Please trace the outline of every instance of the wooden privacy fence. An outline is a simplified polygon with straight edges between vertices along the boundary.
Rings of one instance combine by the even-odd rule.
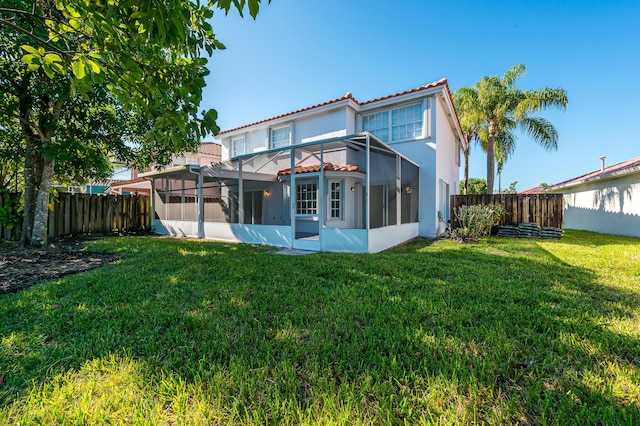
[[[512,225],[516,226],[520,223],[529,222],[534,222],[543,227],[549,227],[562,228],[563,194],[496,194],[494,195],[455,195],[451,196],[451,212],[452,228],[457,227],[455,212],[457,208],[463,205],[477,205],[500,204],[504,206],[507,212],[502,218],[499,225]]]
[[[49,211],[48,224],[48,238],[55,238],[64,236],[90,234],[105,234],[137,231],[149,229],[151,224],[151,209],[149,197],[138,195],[104,195],[60,193],[52,211]],[[22,226],[18,226],[9,232],[0,227],[0,239],[16,238]]]

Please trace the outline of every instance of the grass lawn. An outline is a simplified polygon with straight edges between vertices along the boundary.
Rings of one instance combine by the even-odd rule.
[[[320,253],[306,256],[279,256],[263,247],[150,237],[110,238],[92,243],[90,249],[117,252],[121,261],[103,268],[43,283],[20,293],[0,296],[0,406],[0,424],[474,424],[640,424],[640,240],[571,231],[560,241],[486,239],[475,245],[421,240],[385,253],[366,255]]]

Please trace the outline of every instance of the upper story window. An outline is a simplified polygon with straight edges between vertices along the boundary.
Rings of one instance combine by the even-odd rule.
[[[368,115],[362,117],[362,131],[369,131],[380,139],[385,142],[389,141],[389,111],[382,112]]]
[[[270,134],[269,149],[278,148],[291,145],[291,128],[290,124],[285,126],[277,127],[271,129]]]
[[[385,142],[392,142],[415,139],[423,136],[423,102],[418,102],[413,104],[362,116],[362,130],[370,132],[380,139]]]
[[[199,165],[200,163],[200,161],[198,157],[194,156],[185,156],[185,160],[186,164],[190,164]]]
[[[237,157],[237,156],[245,154],[245,138],[243,135],[242,137],[234,138],[231,141],[231,157]]]

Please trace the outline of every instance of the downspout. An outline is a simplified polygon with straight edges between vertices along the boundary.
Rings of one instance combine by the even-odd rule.
[[[195,170],[192,165],[189,165],[187,171],[192,174],[198,176],[197,192],[198,202],[198,238],[204,238],[204,211],[203,192],[202,188],[203,184],[203,178],[200,166]],[[183,187],[184,189],[184,182]]]

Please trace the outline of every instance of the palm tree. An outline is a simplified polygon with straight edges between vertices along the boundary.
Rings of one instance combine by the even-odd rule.
[[[508,69],[502,77],[489,77],[485,76],[470,89],[466,88],[458,89],[464,93],[470,91],[475,92],[476,96],[471,96],[467,108],[472,120],[487,132],[486,144],[487,160],[487,193],[493,193],[494,184],[496,139],[503,131],[503,140],[510,143],[515,149],[515,137],[512,132],[516,127],[525,132],[536,142],[547,150],[557,150],[558,135],[554,126],[544,118],[531,116],[531,114],[553,107],[566,108],[568,101],[566,91],[560,88],[556,89],[546,88],[535,90],[522,90],[515,87],[515,83],[526,71],[526,66],[519,64]],[[465,114],[464,107],[461,112],[461,116]]]
[[[473,88],[463,87],[453,93],[454,103],[459,116],[459,120],[465,141],[463,145],[464,163],[464,180],[463,191],[465,195],[468,193],[469,169],[469,162],[470,145],[473,140],[477,140],[481,122],[481,118],[476,107],[477,103],[477,91]]]

